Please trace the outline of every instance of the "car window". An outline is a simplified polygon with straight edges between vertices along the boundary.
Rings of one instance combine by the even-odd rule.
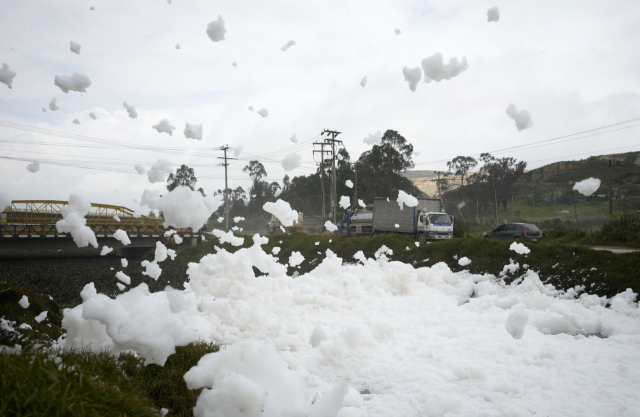
[[[510,231],[515,231],[516,229],[516,225],[514,224],[509,224],[508,226],[507,224],[507,229],[505,230]]]
[[[504,231],[505,229],[505,225],[501,225],[494,230],[494,231],[498,232],[500,231]]]
[[[523,225],[525,229],[525,230],[535,232],[539,231],[539,230],[536,225],[530,224],[525,224]]]
[[[452,222],[450,217],[446,214],[433,214],[429,215],[431,223],[436,224],[451,224]]]

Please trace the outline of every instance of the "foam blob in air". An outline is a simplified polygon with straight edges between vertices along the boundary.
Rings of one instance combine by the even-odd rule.
[[[365,76],[361,79],[360,84],[363,89],[366,86],[367,82],[367,76]]]
[[[71,233],[73,239],[78,247],[87,247],[89,244],[97,249],[98,247],[97,239],[92,229],[87,226],[85,217],[89,212],[91,208],[91,203],[79,195],[71,194],[67,205],[62,206],[61,211],[63,218],[56,223],[56,228],[59,233]]]
[[[505,112],[508,116],[514,120],[518,131],[521,131],[525,129],[530,128],[533,124],[531,118],[531,114],[527,110],[523,109],[518,110],[514,104],[509,104]]]
[[[195,231],[200,229],[207,221],[213,212],[217,210],[223,203],[222,197],[218,195],[214,196],[203,197],[201,193],[197,191],[191,191],[190,187],[182,186],[178,186],[173,191],[165,193],[157,202],[157,208],[164,214],[164,227],[172,226],[179,229],[186,228],[190,228]]]
[[[364,143],[370,145],[378,145],[380,144],[382,139],[382,135],[381,131],[376,131],[378,132],[368,134],[363,140]]]
[[[203,133],[203,129],[202,124],[196,124],[186,123],[184,134],[187,139],[191,139],[202,140]]]
[[[401,190],[399,190],[398,195],[397,202],[401,210],[403,210],[403,204],[409,207],[414,207],[418,205],[418,199],[407,193]]]
[[[77,125],[81,124],[80,123],[80,122],[77,118],[73,120],[72,119],[72,123],[76,124]]]
[[[225,26],[225,22],[221,16],[219,15],[217,20],[212,21],[208,24],[206,32],[209,37],[213,42],[217,42],[225,40],[226,29]]]
[[[130,105],[125,101],[124,103],[123,101],[123,106],[125,107],[130,118],[137,118],[138,116],[138,114],[134,106]]]
[[[31,172],[34,173],[38,172],[40,168],[40,163],[38,160],[34,160],[29,164],[27,165],[26,169]]]
[[[264,118],[268,116],[269,115],[269,111],[267,109],[263,108],[260,109],[260,110],[255,113],[259,114],[259,115]]]
[[[421,66],[424,73],[424,82],[427,83],[434,81],[439,82],[443,80],[448,80],[459,75],[464,71],[468,69],[468,64],[465,56],[460,62],[457,58],[450,58],[448,64],[444,64],[444,59],[442,53],[436,53],[431,56],[424,58],[421,62]]]
[[[495,6],[488,9],[486,14],[487,16],[487,22],[498,22],[500,18],[500,12],[497,6]]]
[[[299,167],[300,167],[302,158],[298,153],[290,153],[292,154],[288,154],[281,160],[281,164],[285,171],[289,172]]]
[[[348,196],[341,196],[339,203],[339,206],[345,209],[347,209],[349,208],[351,204],[350,197]]]
[[[3,64],[2,68],[0,68],[0,82],[6,84],[10,90],[12,87],[13,80],[17,74],[15,71],[10,70],[10,68],[8,64],[4,63]]]
[[[412,92],[416,91],[417,84],[418,84],[422,76],[422,70],[418,67],[410,68],[406,66],[403,69],[404,78],[409,84],[409,88]]]
[[[150,183],[156,183],[165,181],[164,176],[173,172],[173,170],[171,162],[165,159],[159,159],[147,172],[148,178]]]
[[[297,143],[298,141],[297,136],[296,138],[296,134],[294,134],[290,137],[290,141],[294,143]]]
[[[233,152],[235,157],[239,157],[242,151],[243,147],[242,145],[235,147]]]
[[[113,234],[114,238],[119,241],[125,246],[131,244],[131,241],[127,234],[125,230],[119,229]]]
[[[591,177],[589,178],[575,183],[573,189],[585,196],[590,196],[594,193],[599,189],[601,184],[601,180],[596,178]]]
[[[93,119],[94,120],[98,119],[97,118],[97,114],[96,116],[95,112],[90,112],[89,115],[89,117]]]
[[[137,164],[135,165],[134,166],[135,171],[136,170],[138,174],[143,175],[146,171],[146,169],[141,165]]]
[[[296,42],[294,40],[290,40],[281,48],[281,51],[286,51],[292,46],[296,45]]]
[[[54,79],[54,85],[58,86],[64,93],[69,93],[69,91],[86,92],[86,89],[92,85],[91,79],[85,75],[77,73],[73,73],[72,75],[56,75]]]
[[[284,226],[289,227],[293,225],[293,222],[298,220],[298,212],[292,209],[289,203],[280,199],[275,202],[268,202],[263,205],[263,209],[267,212],[272,214],[279,219]]]
[[[71,51],[77,54],[80,54],[81,45],[72,41],[70,43],[70,51]]]
[[[52,98],[51,102],[49,104],[49,109],[53,111],[55,111],[59,110],[59,107],[57,105],[57,100],[56,98]]]
[[[348,188],[353,188],[354,185],[352,181],[351,180],[347,180],[346,179],[345,184]]]
[[[152,128],[157,130],[160,133],[166,133],[172,136],[172,131],[176,128],[167,120],[169,119],[163,119],[157,124],[152,126]]]

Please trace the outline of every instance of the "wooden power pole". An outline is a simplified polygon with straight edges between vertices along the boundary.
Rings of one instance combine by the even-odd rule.
[[[326,134],[330,137],[324,138],[324,143],[331,146],[332,160],[332,195],[331,199],[332,203],[332,210],[333,214],[332,216],[334,225],[337,221],[337,209],[338,205],[337,198],[337,189],[336,166],[336,144],[341,145],[342,141],[335,139],[341,132],[326,130],[326,129],[320,134],[322,135]]]
[[[219,165],[224,166],[225,170],[225,188],[224,193],[225,205],[225,209],[226,229],[229,230],[229,207],[228,184],[227,166],[229,165],[228,160],[235,159],[237,158],[233,158],[227,157],[227,151],[234,149],[226,145],[224,145],[218,148],[224,152],[224,157],[218,157],[218,159],[224,159],[224,163]]]

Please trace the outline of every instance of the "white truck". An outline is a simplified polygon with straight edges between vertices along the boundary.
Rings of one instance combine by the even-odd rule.
[[[418,204],[415,208],[404,205],[401,210],[396,198],[376,197],[373,202],[372,221],[372,235],[397,233],[411,236],[415,240],[424,243],[431,240],[453,239],[453,219],[443,211],[441,199],[418,198]]]

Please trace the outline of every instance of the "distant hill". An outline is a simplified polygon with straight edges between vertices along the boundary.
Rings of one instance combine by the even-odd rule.
[[[414,185],[426,194],[431,197],[437,196],[438,192],[435,180],[438,178],[437,171],[427,170],[416,170],[412,171],[408,171],[402,174],[404,176],[412,181]],[[458,177],[452,179],[451,184],[449,189],[452,190],[459,187],[460,178]],[[465,176],[465,185],[466,183],[466,177],[474,173],[472,171]]]

